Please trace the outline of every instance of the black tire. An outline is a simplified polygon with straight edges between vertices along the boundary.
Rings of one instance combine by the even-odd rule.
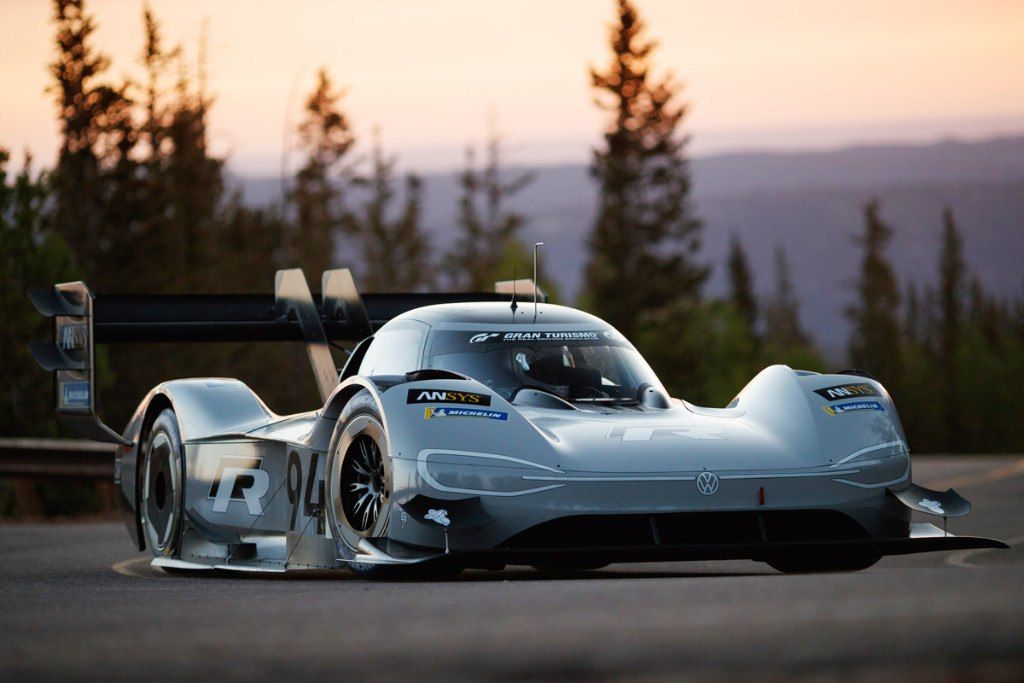
[[[174,556],[177,552],[182,530],[185,465],[184,452],[178,424],[174,410],[167,408],[160,412],[150,427],[143,449],[140,466],[141,498],[138,505],[140,517],[146,541],[155,557]]]
[[[373,395],[365,389],[355,394],[341,411],[335,433],[330,446],[327,465],[328,521],[333,536],[340,545],[339,552],[356,553],[360,542],[365,538],[378,537],[385,533],[390,513],[390,459],[380,411]],[[363,563],[350,563],[349,568],[356,575],[366,579],[388,579],[390,567]],[[366,491],[374,494],[375,500],[361,500]]]
[[[346,405],[339,416],[338,427],[331,443],[327,467],[328,477],[329,520],[333,535],[354,552],[362,539],[382,536],[386,532],[391,506],[390,455],[381,415],[373,395],[368,390],[361,390]]]
[[[797,574],[859,571],[871,567],[881,559],[881,555],[870,553],[851,553],[834,555],[814,554],[807,554],[775,557],[765,560],[767,564],[778,571],[788,574]]]

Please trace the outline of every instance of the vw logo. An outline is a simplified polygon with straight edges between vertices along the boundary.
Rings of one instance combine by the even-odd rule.
[[[696,485],[700,493],[704,495],[711,495],[717,492],[719,485],[719,478],[714,473],[706,471],[697,476]]]

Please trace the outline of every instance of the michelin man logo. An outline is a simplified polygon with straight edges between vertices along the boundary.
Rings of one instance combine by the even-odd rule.
[[[945,513],[941,505],[938,501],[934,501],[929,499],[922,499],[919,504],[920,505],[927,508],[933,512],[940,515],[944,515]]]
[[[447,511],[443,509],[430,509],[425,516],[425,520],[433,521],[441,526],[448,527],[450,524]]]

